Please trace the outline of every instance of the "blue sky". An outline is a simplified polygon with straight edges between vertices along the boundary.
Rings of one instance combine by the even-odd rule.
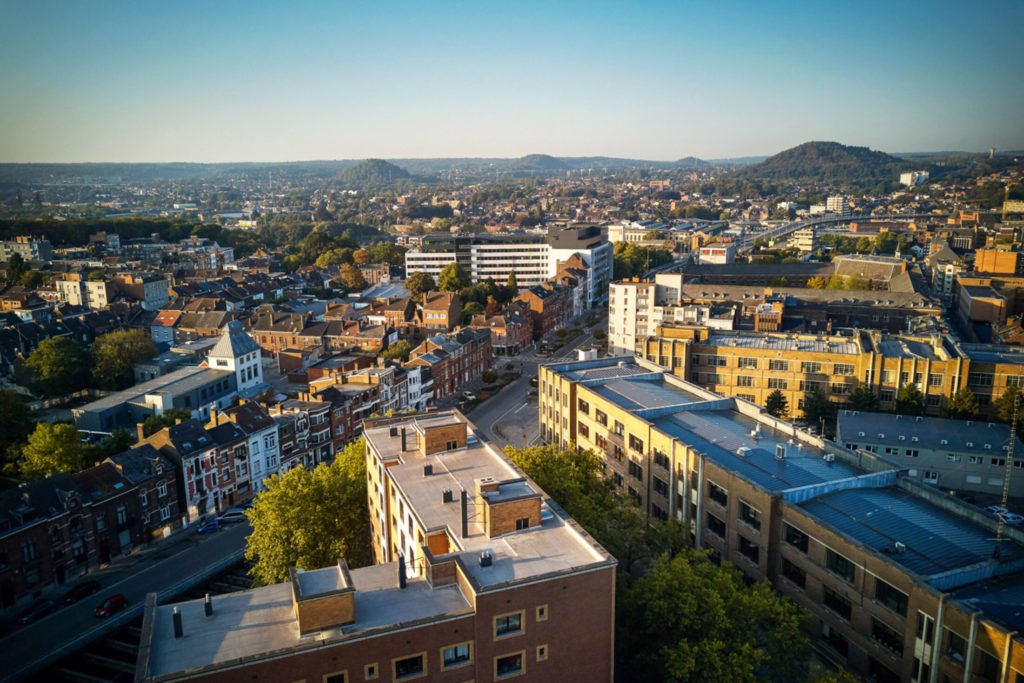
[[[603,155],[666,160],[691,155],[707,158],[770,154],[808,140],[832,140],[890,151],[1024,149],[1024,91],[1019,80],[1024,58],[1024,3],[1019,1],[635,2],[259,2],[79,2],[75,0],[0,0],[0,161],[272,161],[377,157],[516,156],[537,152],[566,156]]]

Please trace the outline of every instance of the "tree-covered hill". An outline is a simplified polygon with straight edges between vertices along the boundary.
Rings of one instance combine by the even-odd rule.
[[[781,152],[762,161],[736,171],[734,175],[739,178],[765,180],[781,180],[827,182],[847,182],[891,180],[902,170],[906,170],[910,165],[904,160],[864,147],[847,146],[836,142],[811,141]]]
[[[380,159],[368,159],[349,168],[344,169],[335,176],[336,183],[348,189],[359,189],[371,187],[379,187],[389,185],[397,181],[410,178],[410,174],[404,169]]]

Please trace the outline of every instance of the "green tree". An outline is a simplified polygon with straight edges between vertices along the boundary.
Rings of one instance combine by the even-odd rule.
[[[462,323],[467,326],[472,320],[473,316],[482,314],[484,312],[484,308],[480,303],[473,301],[475,302],[469,302],[464,305],[462,312]]]
[[[285,273],[294,273],[302,264],[302,258],[298,255],[287,255],[282,262],[282,267]]]
[[[895,412],[902,415],[908,415],[912,416],[923,415],[925,407],[924,397],[921,391],[913,384],[904,384],[897,392],[895,404]]]
[[[1012,421],[1015,408],[1015,401],[1017,404],[1018,422],[1020,421],[1021,415],[1021,411],[1024,410],[1024,394],[1016,387],[1011,386],[1006,389],[996,402],[997,416],[998,420],[1008,423]]]
[[[80,435],[73,425],[65,424],[52,424],[40,422],[29,436],[28,441],[22,449],[20,467],[23,477],[32,480],[39,479],[58,472],[73,473],[83,469],[83,448]]]
[[[371,263],[371,256],[369,251],[365,249],[359,249],[353,252],[353,260],[355,264],[362,265],[366,264]]]
[[[415,300],[422,301],[425,294],[430,291],[436,289],[436,284],[432,276],[426,273],[420,272],[415,272],[407,276],[405,284],[405,288]]]
[[[246,557],[255,563],[251,571],[257,584],[264,585],[287,581],[289,567],[311,570],[335,564],[338,558],[344,557],[352,568],[371,563],[369,536],[369,518],[366,497],[365,444],[361,438],[338,453],[333,463],[319,465],[314,471],[300,467],[268,480],[268,488],[257,497],[254,506],[246,512],[253,529],[247,540]]]
[[[772,416],[785,419],[789,413],[789,408],[788,401],[781,390],[776,389],[769,394],[766,399],[765,409]]]
[[[403,361],[407,361],[413,348],[411,343],[408,340],[402,339],[390,345],[380,354],[383,358]]]
[[[9,283],[18,283],[28,269],[22,256],[18,253],[13,253],[8,260],[6,271],[6,278]]]
[[[441,272],[438,279],[438,286],[442,291],[453,292],[457,292],[471,285],[470,277],[459,263],[454,262],[447,265]]]
[[[26,404],[17,393],[7,390],[0,390],[0,459],[7,453],[8,448],[26,438],[33,430],[33,421],[31,412]]]
[[[89,370],[89,360],[86,351],[76,340],[70,337],[53,337],[42,341],[26,360],[26,366],[32,371],[35,388],[50,396],[60,395],[79,390],[86,384]]]
[[[519,289],[515,272],[511,271],[509,274],[506,285],[506,287],[509,291],[511,293],[510,298],[515,298],[518,294]]]
[[[775,593],[766,580],[746,587],[741,573],[727,563],[721,566],[711,563],[706,552],[684,550],[671,559],[665,556],[658,559],[650,571],[624,592],[619,613],[621,623],[618,651],[624,659],[622,668],[633,673],[636,680],[714,683],[740,683],[762,681],[788,682],[805,680],[808,674],[809,642],[802,629],[806,616],[800,607],[788,599]]]
[[[979,411],[979,405],[976,396],[970,389],[965,386],[956,392],[951,398],[946,407],[946,416],[952,419],[966,420],[971,419],[978,415]]]
[[[804,418],[808,425],[820,428],[823,419],[826,427],[833,427],[835,422],[838,408],[836,404],[830,401],[825,391],[820,387],[814,389],[806,394],[804,400]]]
[[[354,265],[350,264],[346,264],[341,267],[339,278],[344,287],[349,290],[356,291],[361,291],[367,288],[368,284],[360,269]]]
[[[846,404],[846,408],[850,410],[868,412],[876,411],[878,406],[878,398],[868,385],[860,385],[851,392]]]
[[[808,280],[807,285],[808,288],[821,290],[826,288],[827,282],[826,278],[820,277],[813,277]]]
[[[176,408],[170,408],[160,415],[156,415],[146,418],[143,424],[143,434],[148,437],[166,427],[172,426],[178,422],[191,419],[192,415],[190,411]]]
[[[104,389],[119,390],[129,387],[134,383],[134,364],[154,358],[157,354],[156,346],[149,334],[140,328],[126,331],[116,331],[97,337],[92,350],[92,376],[97,385]]]
[[[831,290],[843,290],[847,288],[846,283],[846,278],[840,275],[835,274],[830,277],[826,286],[826,289]]]
[[[780,276],[772,279],[769,284],[773,287],[788,287],[788,279],[784,276]]]

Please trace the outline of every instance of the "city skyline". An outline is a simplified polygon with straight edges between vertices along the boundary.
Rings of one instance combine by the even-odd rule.
[[[117,2],[94,5],[6,2],[9,19],[0,30],[0,86],[10,97],[0,116],[0,162],[207,162],[379,158],[517,157],[532,153],[662,160],[766,156],[809,140],[832,140],[893,153],[1024,148],[1023,94],[1014,86],[1013,65],[1024,61],[1024,49],[1013,31],[1024,18],[1024,7],[1010,2],[933,3],[924,11],[875,2],[836,7],[793,2],[778,6],[736,3],[724,8],[657,3],[636,6],[518,3],[513,7],[451,3],[426,7],[398,2],[374,7],[311,3],[254,7],[238,3],[183,3],[171,9]]]

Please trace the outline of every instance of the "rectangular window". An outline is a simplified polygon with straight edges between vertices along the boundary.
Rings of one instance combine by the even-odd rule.
[[[589,428],[584,423],[580,422],[577,427],[578,434],[584,438],[589,438]]]
[[[578,401],[578,410],[583,413],[589,415],[590,409],[589,403],[581,398]]]
[[[325,674],[323,677],[323,683],[346,683],[346,672],[335,672],[337,673]]]
[[[781,371],[783,372],[788,371],[789,367],[788,361],[782,360],[769,360],[769,371]]]
[[[988,387],[993,385],[993,375],[989,373],[972,372],[968,374],[968,386]]]
[[[853,364],[837,363],[833,367],[833,374],[843,376],[855,376],[855,367]]]
[[[720,538],[724,538],[726,531],[726,523],[711,513],[707,513],[706,516],[707,527],[709,531]]]
[[[979,648],[976,648],[977,660],[977,674],[981,679],[992,683],[996,683],[1001,680],[1001,663],[998,658]]]
[[[801,588],[804,588],[806,583],[806,572],[801,568],[783,557],[781,567],[783,576],[791,582]]]
[[[607,426],[607,415],[600,410],[595,410],[595,420],[603,426]]]
[[[768,389],[787,389],[787,384],[786,380],[774,378],[769,378],[768,383]]]
[[[898,632],[873,616],[872,621],[872,638],[897,655],[902,655],[903,651],[903,636]]]
[[[635,462],[631,460],[629,463],[628,472],[630,476],[639,480],[643,480],[643,469],[640,465]]]
[[[624,424],[615,419],[613,429],[614,434],[620,437],[624,435]]]
[[[728,495],[725,489],[710,481],[708,481],[708,498],[723,507],[728,507]]]
[[[657,477],[653,477],[653,486],[655,493],[662,496],[667,497],[669,493],[668,483]]]
[[[525,652],[520,652],[498,657],[495,658],[495,679],[514,676],[523,673],[524,656]]]
[[[835,629],[827,625],[823,625],[823,639],[832,649],[844,657],[847,656],[849,649],[849,644],[847,639]]]
[[[742,536],[738,536],[738,549],[740,553],[755,564],[759,562],[759,546]]]
[[[855,578],[855,565],[843,556],[829,549],[826,552],[826,567],[831,571],[852,584]]]
[[[741,499],[740,502],[740,519],[747,524],[759,531],[761,527],[761,512]]]
[[[671,468],[670,467],[670,462],[668,456],[664,453],[654,448],[653,454],[654,458],[654,463],[660,467],[667,469]]]
[[[928,385],[932,387],[941,387],[943,384],[944,376],[941,374],[930,374],[929,377]]]
[[[630,434],[628,439],[629,447],[635,451],[642,453],[644,452],[644,442],[640,439],[632,434]]]
[[[756,369],[758,366],[758,359],[749,357],[739,357],[737,360],[737,367],[743,369]]]
[[[809,536],[793,526],[786,524],[784,528],[785,538],[786,542],[804,554],[808,552]]]
[[[517,612],[500,616],[495,618],[495,637],[501,637],[515,635],[522,632],[523,611]]]
[[[894,392],[891,390],[886,390],[884,389],[880,391],[879,398],[880,402],[885,403],[891,403],[894,398]]]
[[[822,368],[821,363],[817,362],[801,362],[801,371],[805,373],[818,374],[822,373]]]
[[[453,668],[471,663],[471,643],[467,642],[442,649],[442,670]]]
[[[960,663],[964,662],[966,650],[966,642],[964,638],[953,632],[947,629],[948,634],[947,639],[946,655],[955,661]]]
[[[908,601],[908,596],[881,579],[876,578],[876,582],[875,597],[877,601],[889,609],[902,616],[906,616]]]
[[[425,676],[425,655],[422,653],[413,656],[393,660],[394,676],[395,680],[401,680]]]
[[[737,386],[744,387],[752,387],[754,384],[752,376],[738,375],[736,378],[737,382]]]
[[[823,604],[843,619],[849,621],[852,614],[852,605],[850,601],[826,585],[823,589]]]

